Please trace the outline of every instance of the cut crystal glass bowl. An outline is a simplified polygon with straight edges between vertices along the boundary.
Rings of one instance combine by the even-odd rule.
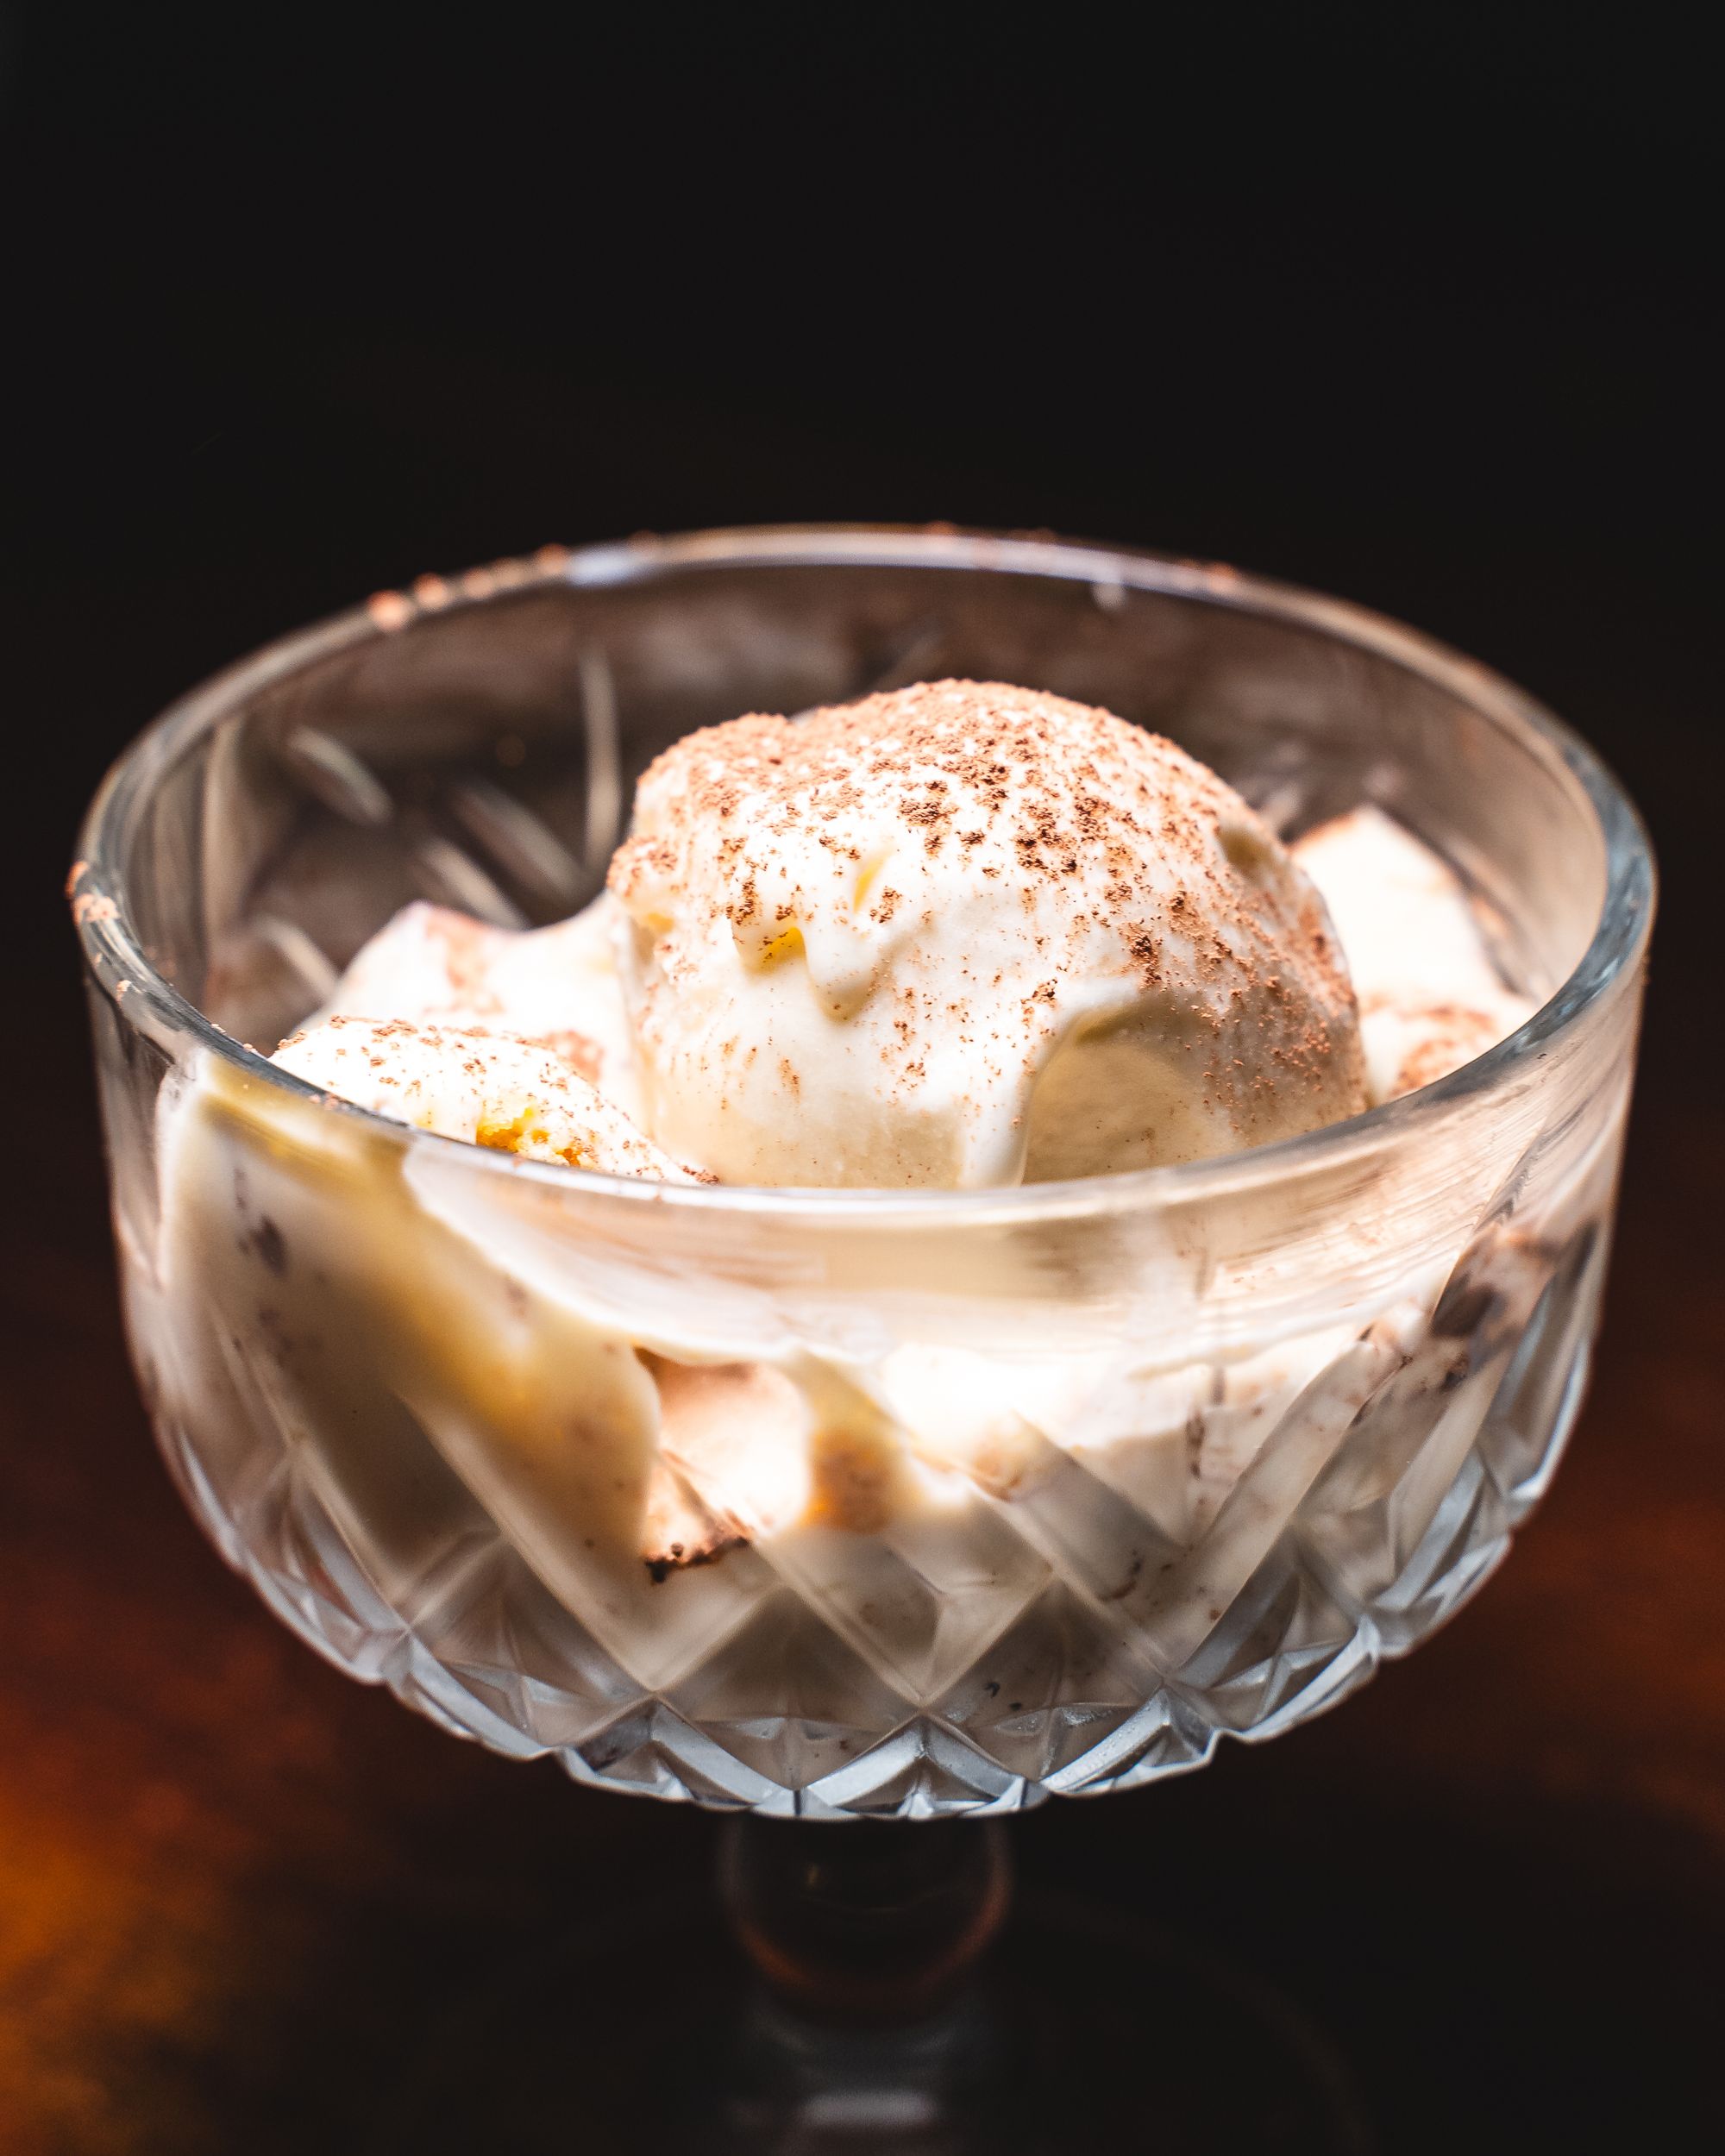
[[[1328,1706],[1440,1625],[1488,1576],[1550,1478],[1576,1409],[1598,1312],[1652,907],[1652,866],[1634,811],[1587,749],[1509,684],[1405,630],[1351,607],[1215,567],[1036,540],[839,527],[720,533],[542,555],[418,586],[266,650],[195,693],[150,729],[110,777],[91,811],[72,891],[89,969],[129,1337],[166,1458],[216,1545],[289,1626],[342,1668],[504,1753],[555,1756],[580,1781],[724,1808],[813,1817],[998,1813],[1192,1769],[1226,1735],[1268,1738]],[[681,733],[748,711],[794,711],[917,679],[966,675],[1054,690],[1157,729],[1212,763],[1289,835],[1364,799],[1382,804],[1458,868],[1490,923],[1505,977],[1542,1000],[1520,1032],[1448,1080],[1346,1124],[1232,1158],[1081,1182],[967,1194],[688,1188],[630,1183],[445,1141],[317,1096],[260,1056],[318,1004],[358,946],[415,896],[514,926],[563,918],[598,890],[637,772]],[[868,1398],[919,1495],[844,1519],[738,1523],[678,1434],[691,1369],[760,1391],[768,1453],[776,1397],[840,1384]],[[726,1528],[705,1562],[648,1561],[637,1527],[649,1501]],[[522,1398],[513,1326],[567,1332],[568,1383]],[[611,1457],[612,1384],[660,1418],[660,1451]]]

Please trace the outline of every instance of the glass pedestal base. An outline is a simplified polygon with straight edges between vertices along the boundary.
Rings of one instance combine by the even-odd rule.
[[[808,1862],[782,1825],[743,1821],[726,1847],[723,1903],[646,1902],[629,1919],[570,1930],[535,1964],[524,1964],[441,2016],[437,2035],[396,2079],[363,2156],[662,2156],[680,2149],[712,2156],[1090,2156],[1140,2148],[1176,2156],[1366,2156],[1378,2147],[1344,2063],[1324,2034],[1274,1990],[1184,1940],[1110,1908],[1051,1895],[1025,1894],[988,1944],[1006,1902],[1003,1840],[979,1856],[984,1830],[954,1823],[972,1847],[932,1848],[929,1826],[808,1829],[841,1856],[844,1888],[866,1872],[881,1889],[894,1863],[856,1845],[871,1833],[904,1848],[922,1884],[906,1899],[917,1921],[897,1927],[933,1963],[955,1938],[970,1942],[975,1959],[945,1953],[950,1981],[899,1993],[925,2010],[894,2021],[870,2004],[865,1971],[891,1965],[889,1919],[857,1953],[858,1909],[840,1911],[847,1952],[865,1976],[843,2001],[810,1989],[807,1963],[787,1977],[781,1959],[767,1965],[737,1890],[751,1839],[788,1872]],[[807,1939],[806,1907],[796,1908],[796,1937]]]

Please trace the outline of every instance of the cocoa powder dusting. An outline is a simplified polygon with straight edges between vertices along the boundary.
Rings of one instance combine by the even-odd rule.
[[[944,680],[883,693],[791,720],[756,713],[693,734],[662,755],[640,782],[646,830],[618,850],[609,883],[634,914],[662,884],[687,946],[723,918],[739,943],[837,914],[862,924],[914,974],[915,936],[939,933],[956,896],[1007,874],[1018,887],[1006,931],[1038,954],[988,1018],[1014,1063],[1066,1023],[1067,1000],[1109,978],[1163,1000],[1183,1046],[1196,1035],[1223,1048],[1205,1071],[1208,1096],[1249,1138],[1273,1095],[1335,1086],[1364,1104],[1352,987],[1317,899],[1266,824],[1214,774],[1169,742],[1101,710],[1013,686]],[[914,1007],[892,1019],[901,1081],[923,1075],[922,1051],[938,1037]],[[901,880],[869,892],[883,830]],[[780,946],[750,943],[755,963],[777,960]],[[927,877],[928,905],[902,878]]]

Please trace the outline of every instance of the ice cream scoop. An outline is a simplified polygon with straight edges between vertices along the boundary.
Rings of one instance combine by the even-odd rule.
[[[417,900],[404,908],[355,956],[319,1016],[392,1019],[513,1036],[554,1050],[632,1120],[640,1116],[630,1043],[615,967],[608,899],[546,928],[521,932],[493,927],[452,909]]]
[[[272,1060],[312,1085],[396,1121],[526,1157],[614,1174],[682,1182],[700,1180],[654,1146],[625,1116],[552,1049],[505,1035],[394,1019],[381,1022],[336,1015],[285,1040]]]
[[[691,735],[662,755],[639,783],[633,832],[614,859],[609,881],[626,918],[619,962],[648,1126],[668,1149],[732,1182],[881,1187],[1000,1185],[1180,1162],[1256,1145],[1346,1117],[1365,1105],[1364,1068],[1353,994],[1319,894],[1268,827],[1217,775],[1168,742],[1103,711],[1023,687],[944,680],[789,719],[754,715]]]
[[[1325,899],[1356,990],[1371,1097],[1375,1103],[1399,1096],[1443,1077],[1504,1038],[1534,1012],[1535,1000],[1509,987],[1493,963],[1484,923],[1457,874],[1440,856],[1376,807],[1363,805],[1305,833],[1290,851]]]

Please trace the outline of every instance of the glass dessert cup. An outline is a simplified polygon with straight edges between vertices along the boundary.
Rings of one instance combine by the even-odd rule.
[[[578,1780],[793,1823],[742,1828],[725,1860],[732,1921],[789,2016],[756,2029],[775,2063],[743,2146],[849,2147],[869,2107],[810,2126],[811,2087],[932,2087],[967,2053],[950,2004],[1006,1904],[999,1829],[833,1830],[827,1821],[948,1821],[1132,1786],[1203,1764],[1221,1737],[1269,1738],[1329,1706],[1440,1624],[1487,1576],[1553,1472],[1579,1398],[1599,1304],[1652,908],[1653,868],[1634,811],[1584,746],[1508,684],[1408,631],[1346,605],[1210,567],[1038,541],[844,528],[709,534],[540,556],[417,586],[267,649],[192,695],[140,739],[93,805],[72,889],[89,969],[129,1332],[162,1447],[186,1499],[227,1560],[320,1652],[455,1731],[518,1758],[552,1752]],[[561,918],[598,891],[639,769],[687,730],[753,710],[790,712],[944,674],[1044,687],[1155,727],[1212,764],[1288,835],[1370,799],[1444,854],[1475,893],[1509,981],[1545,999],[1520,1031],[1452,1077],[1344,1125],[1231,1158],[1077,1182],[958,1194],[681,1188],[593,1175],[412,1131],[316,1094],[258,1056],[316,1007],[358,946],[416,896],[512,925]],[[775,1390],[866,1398],[880,1436],[864,1460],[811,1441],[795,1515],[738,1507],[674,1449],[681,1373],[718,1366],[742,1388],[770,1466]],[[620,1442],[622,1388],[661,1415],[688,1544],[643,1550],[656,1458]],[[884,2103],[868,2145],[952,2146],[946,2110]],[[549,1390],[523,1382],[529,1334],[568,1376]],[[843,2022],[851,2061],[808,2032]]]

